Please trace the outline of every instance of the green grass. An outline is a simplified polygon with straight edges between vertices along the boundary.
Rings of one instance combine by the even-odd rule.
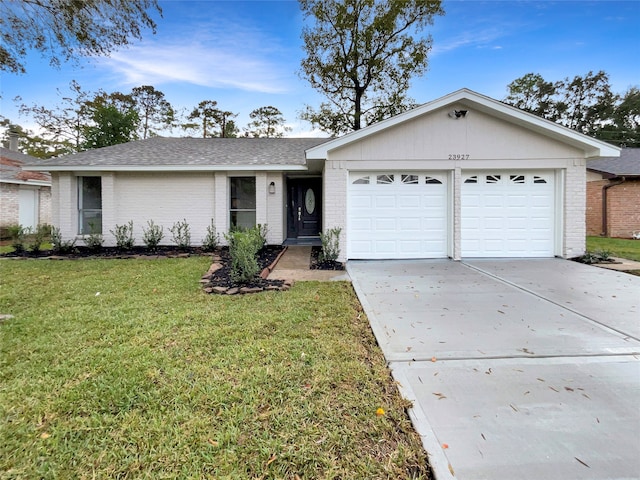
[[[236,297],[206,296],[198,285],[199,276],[209,267],[207,258],[144,260],[0,260],[0,313],[16,316],[0,324],[0,479],[112,478],[319,479],[427,478],[426,454],[406,415],[407,402],[401,400],[350,284],[341,282],[301,282],[287,292],[272,292]],[[387,412],[382,417],[375,414],[380,406]]]
[[[587,250],[591,252],[604,251],[609,252],[611,256],[623,258],[631,260],[640,261],[640,240],[598,237],[592,236],[587,237]]]

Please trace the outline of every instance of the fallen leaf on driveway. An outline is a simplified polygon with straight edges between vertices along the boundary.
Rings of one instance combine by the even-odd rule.
[[[434,392],[433,395],[437,397],[438,397],[439,400],[447,398],[444,394],[436,392]]]

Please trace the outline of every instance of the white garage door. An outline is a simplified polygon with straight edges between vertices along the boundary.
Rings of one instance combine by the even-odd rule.
[[[554,257],[554,226],[555,222],[554,175],[552,171],[546,172],[463,172],[462,189],[461,236],[463,257]]]
[[[347,217],[348,238],[347,255],[349,259],[435,258],[447,257],[447,175],[442,173],[416,172],[350,172]]]

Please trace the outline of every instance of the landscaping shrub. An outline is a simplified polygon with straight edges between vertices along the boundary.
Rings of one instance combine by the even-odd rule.
[[[319,260],[322,262],[327,261],[336,261],[340,254],[339,239],[341,231],[341,228],[336,227],[328,230],[324,233],[320,233],[321,243],[322,241],[322,250],[319,256]]]
[[[214,251],[218,247],[219,243],[219,236],[217,232],[216,233],[216,228],[214,224],[214,220],[212,219],[210,224],[211,225],[207,226],[206,233],[207,231],[205,238],[203,239],[202,246],[203,250],[208,251]]]
[[[75,246],[76,239],[67,241],[63,241],[60,229],[57,227],[51,227],[51,238],[52,248],[54,253],[58,253],[65,254],[71,252]]]
[[[40,252],[42,245],[47,237],[51,234],[51,227],[43,224],[38,226],[35,230],[35,232],[31,233],[31,229],[28,229],[29,236],[28,239],[28,248],[31,252],[36,253]]]
[[[20,254],[24,253],[25,249],[26,236],[28,232],[22,225],[13,225],[8,228],[9,232],[11,236],[11,245],[14,249],[15,253]]]
[[[257,254],[264,245],[264,230],[259,226],[249,229],[237,229],[225,235],[229,245],[229,252],[231,259],[231,276],[233,281],[240,283],[246,283],[252,280],[258,274],[259,268],[257,261]]]
[[[189,248],[191,244],[191,237],[189,224],[187,222],[184,218],[182,222],[179,221],[175,223],[170,229],[172,236],[173,241],[180,249],[185,250]]]
[[[148,227],[146,230],[143,226],[143,241],[147,248],[151,250],[155,250],[164,236],[163,227],[155,224],[153,220],[147,222]]]
[[[109,231],[115,236],[116,242],[116,248],[123,250],[127,250],[131,249],[134,245],[135,241],[133,237],[133,223],[134,222],[130,221],[126,224],[122,225],[116,225],[114,230]]]
[[[97,230],[93,222],[89,222],[90,232],[84,239],[85,244],[90,250],[95,251],[99,251],[102,247],[104,242],[104,238],[102,234],[96,231]]]

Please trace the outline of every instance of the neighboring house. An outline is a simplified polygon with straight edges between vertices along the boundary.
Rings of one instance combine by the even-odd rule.
[[[0,146],[0,227],[6,227],[12,225],[19,225],[35,229],[39,224],[51,224],[51,176],[45,172],[23,170],[24,164],[38,164],[38,159]]]
[[[149,219],[163,226],[170,244],[169,227],[185,218],[191,227],[193,244],[199,244],[212,218],[219,234],[234,226],[268,225],[268,242],[275,244],[312,239],[328,229],[340,228],[340,259],[503,257],[574,257],[585,252],[586,159],[618,156],[620,149],[471,91],[463,89],[394,117],[336,139],[216,139],[154,138],[80,153],[47,161],[47,168],[53,175],[53,222],[67,239],[88,234],[92,222],[105,236],[106,244],[114,245],[113,228],[133,220],[137,244],[141,244],[143,229]]]
[[[599,160],[587,161],[587,203],[586,226],[588,235],[625,238],[640,237],[640,148],[623,148],[618,158],[604,158]]]

